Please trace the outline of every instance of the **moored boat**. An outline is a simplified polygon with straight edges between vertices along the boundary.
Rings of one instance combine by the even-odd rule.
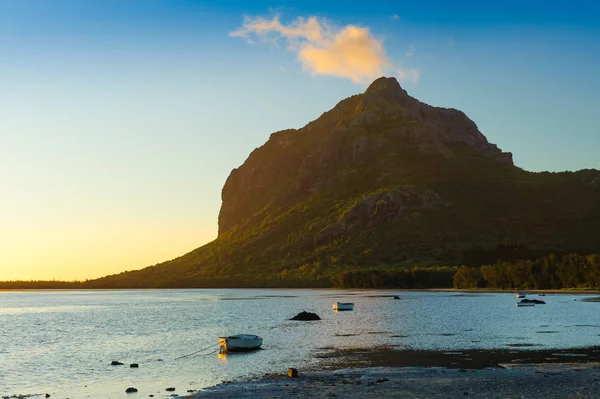
[[[220,350],[224,352],[249,351],[259,349],[263,342],[262,338],[256,335],[246,334],[239,334],[226,337],[219,337]]]
[[[336,302],[334,303],[333,304],[333,310],[340,311],[346,311],[353,310],[354,306],[354,303],[346,303]]]
[[[526,296],[526,294],[516,293],[515,297],[518,298],[525,298]]]

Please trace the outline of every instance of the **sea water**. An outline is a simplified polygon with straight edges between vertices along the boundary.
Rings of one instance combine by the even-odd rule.
[[[524,346],[534,349],[579,347],[597,345],[600,341],[600,303],[582,301],[587,295],[558,294],[541,297],[548,304],[516,308],[514,294],[501,293],[464,294],[453,292],[433,292],[252,289],[186,289],[178,290],[42,291],[0,292],[0,396],[50,393],[52,398],[126,398],[125,388],[136,387],[142,396],[165,397],[173,393],[164,390],[173,386],[180,395],[228,380],[274,373],[284,373],[289,366],[304,370],[318,368],[321,360],[315,355],[326,349],[345,348],[366,348],[386,345],[398,348],[445,350],[506,348]],[[219,355],[217,337],[239,333],[257,334],[264,338],[262,350],[241,354]],[[301,311],[316,312],[322,321],[306,322],[287,320]],[[355,302],[354,311],[334,312],[331,305],[334,301]],[[121,366],[110,366],[112,361],[123,362]],[[130,368],[130,363],[137,363],[139,368]]]

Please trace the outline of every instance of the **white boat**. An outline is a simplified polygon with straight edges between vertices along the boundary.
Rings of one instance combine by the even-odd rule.
[[[528,307],[535,306],[535,304],[530,302],[517,302],[516,305],[518,307]]]
[[[263,342],[262,338],[256,335],[246,334],[239,334],[226,337],[219,337],[220,350],[224,352],[241,351],[248,351],[257,349],[261,346]]]
[[[333,304],[333,310],[340,311],[354,310],[353,309],[354,307],[354,303],[344,303],[336,302],[334,303]]]
[[[516,293],[515,297],[518,298],[525,298],[526,296],[525,294],[517,293]]]

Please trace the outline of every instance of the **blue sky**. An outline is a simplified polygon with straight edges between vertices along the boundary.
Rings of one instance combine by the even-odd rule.
[[[273,131],[305,125],[346,97],[364,90],[377,73],[396,76],[411,95],[431,105],[459,108],[475,121],[488,140],[513,153],[516,165],[531,171],[600,168],[599,146],[600,130],[596,114],[600,104],[600,6],[591,1],[425,2],[371,1],[367,2],[311,1],[276,3],[261,1],[122,1],[0,0],[0,173],[3,194],[0,198],[0,279],[31,278],[89,278],[154,264],[180,255],[216,237],[221,188],[231,169],[240,166],[255,147],[262,145]]]

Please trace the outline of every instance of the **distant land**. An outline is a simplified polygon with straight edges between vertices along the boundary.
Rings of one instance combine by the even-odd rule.
[[[233,170],[223,186],[218,239],[178,258],[146,268],[73,284],[80,288],[236,287],[398,287],[411,288],[454,287],[533,288],[600,287],[600,254],[600,223],[600,171],[589,169],[573,172],[528,172],[514,165],[511,154],[488,142],[475,123],[459,110],[430,106],[408,95],[395,79],[382,77],[373,82],[364,93],[349,97],[302,128],[276,132],[238,168]]]

